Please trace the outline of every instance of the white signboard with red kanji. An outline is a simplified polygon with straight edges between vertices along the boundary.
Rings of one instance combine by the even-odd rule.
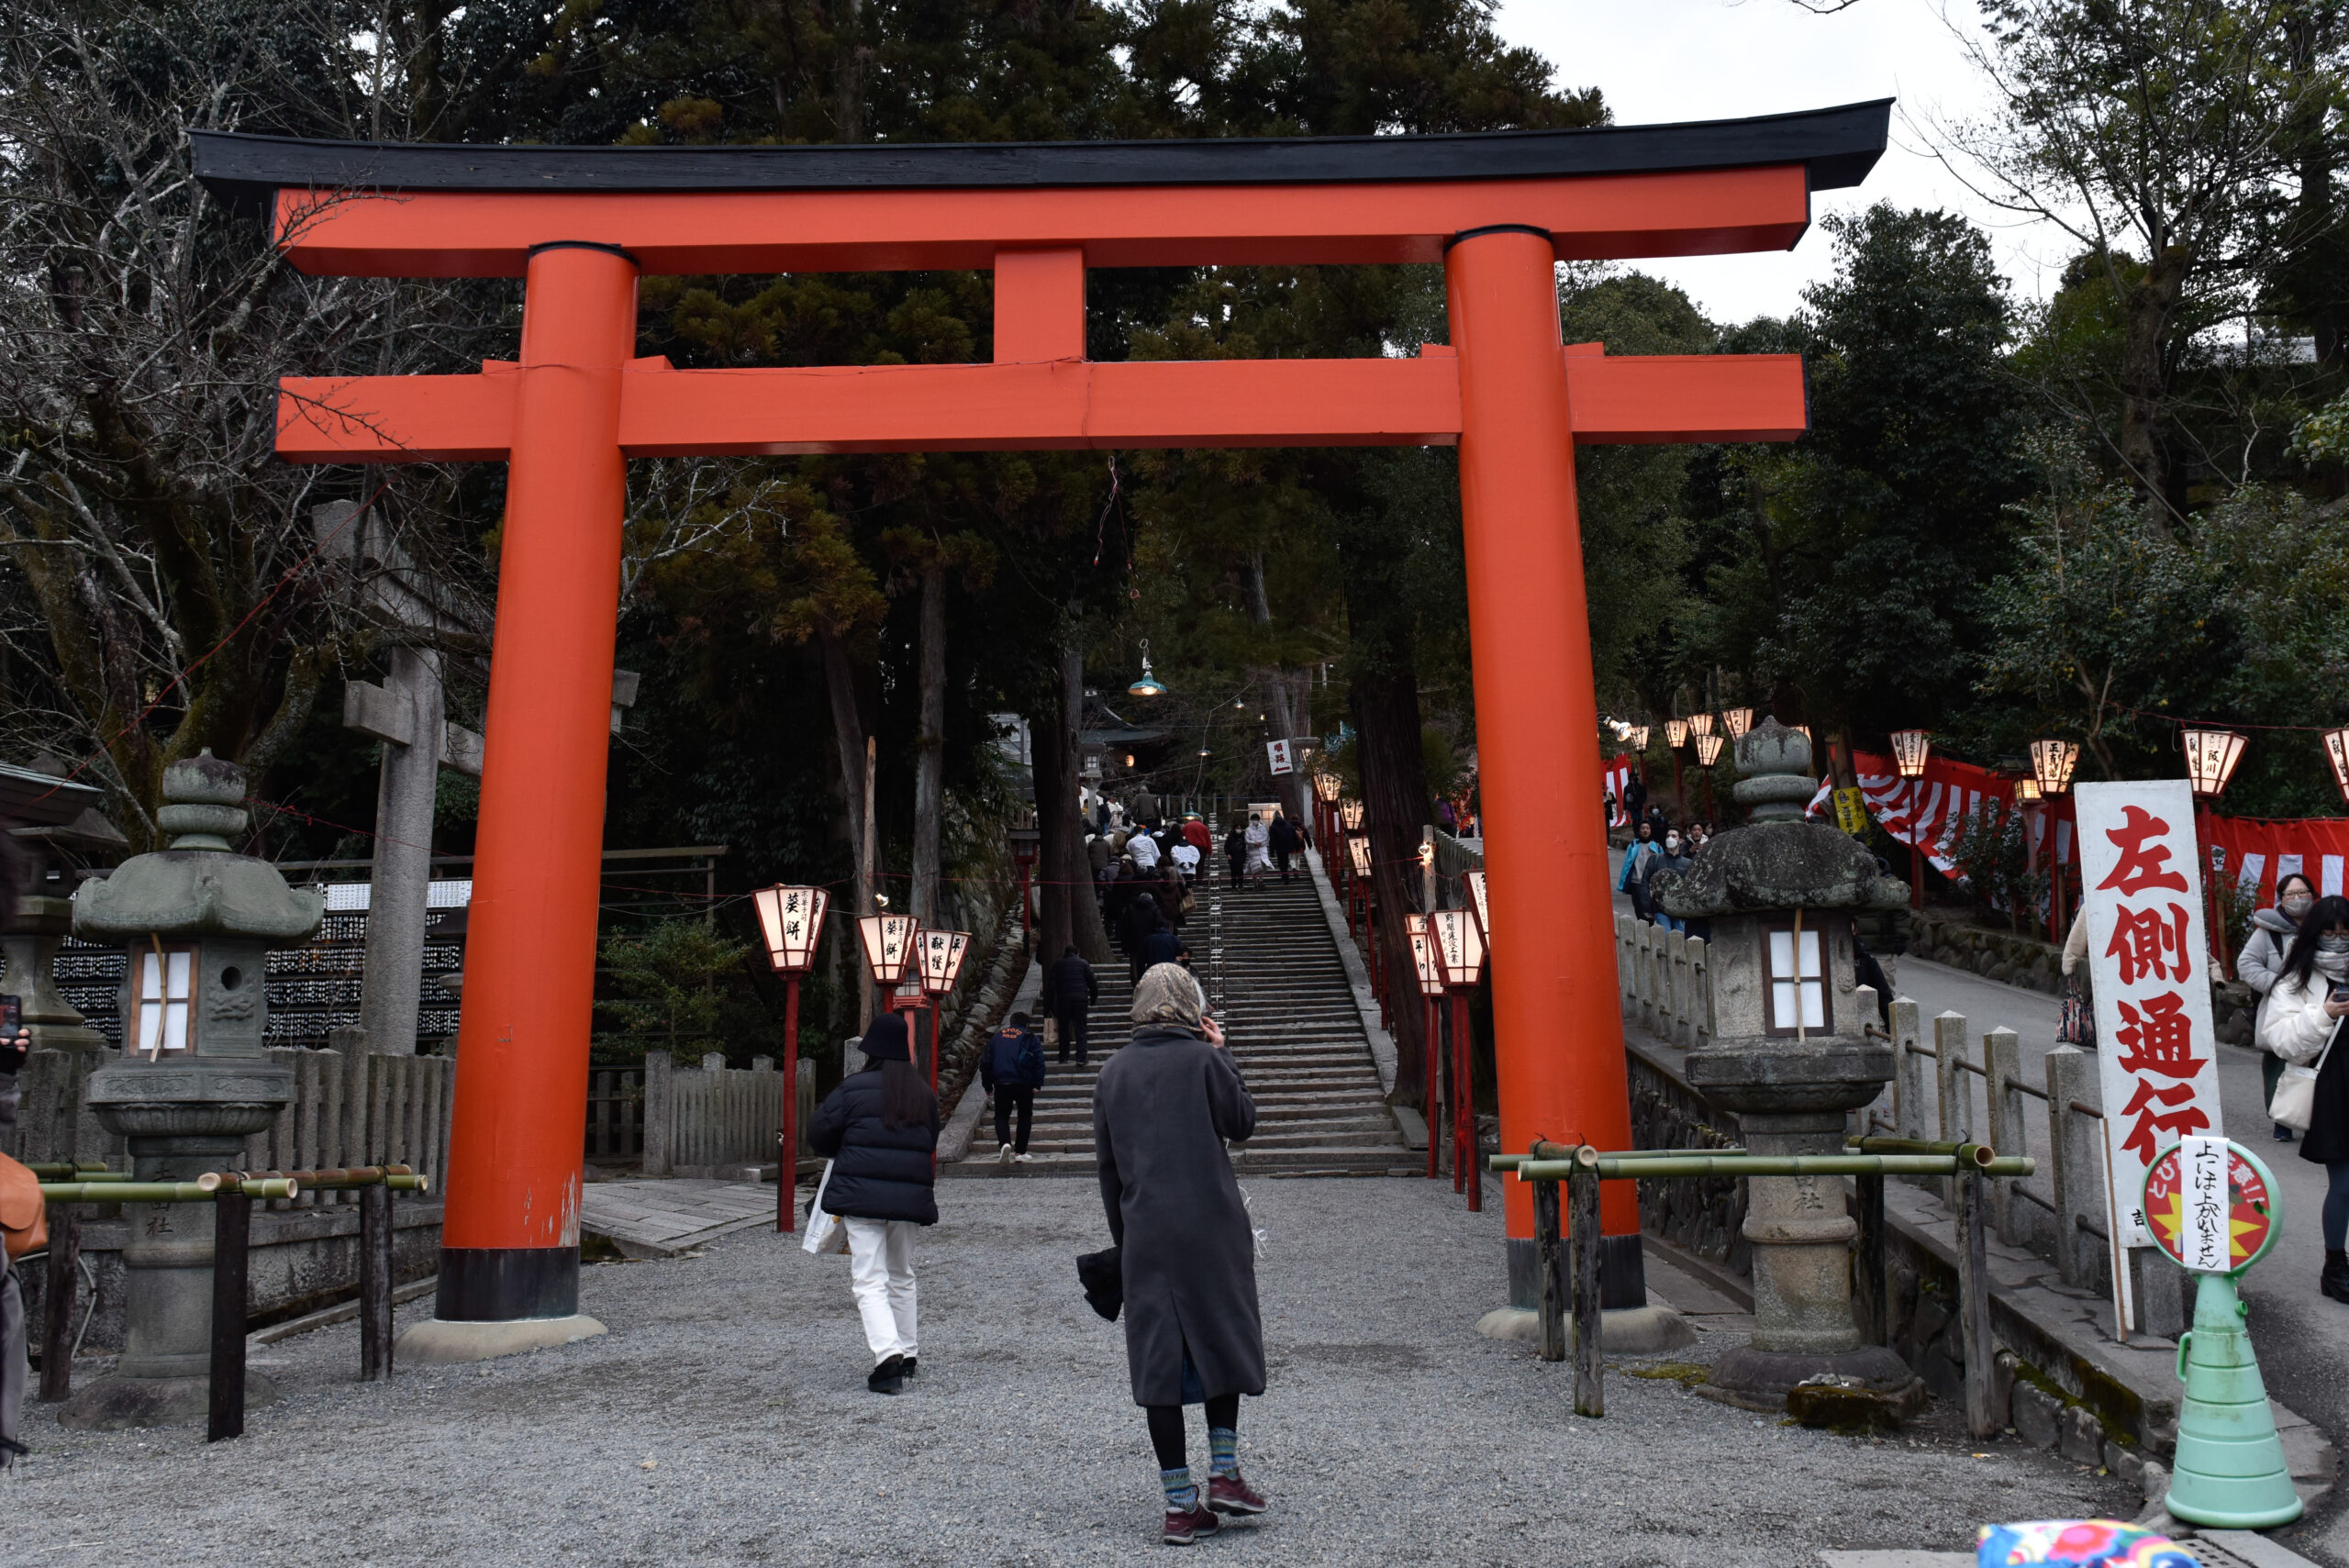
[[[2076,790],[2087,942],[2096,1018],[2117,1298],[2123,1313],[2133,1319],[2125,1248],[2152,1245],[2143,1202],[2146,1172],[2156,1157],[2184,1139],[2222,1137],[2205,907],[2192,795],[2185,780],[2079,784]]]
[[[1270,771],[1275,775],[1283,775],[1295,772],[1291,740],[1285,739],[1268,740],[1267,745]]]

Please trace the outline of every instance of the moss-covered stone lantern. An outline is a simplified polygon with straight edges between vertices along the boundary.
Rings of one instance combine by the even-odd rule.
[[[182,1180],[241,1165],[245,1140],[265,1128],[292,1095],[293,1073],[266,1054],[268,953],[312,936],[325,911],[319,894],[289,889],[275,867],[231,848],[246,823],[244,772],[206,753],[166,768],[158,825],[174,836],[167,849],[131,858],[104,880],[84,883],[73,895],[73,933],[84,941],[122,943],[128,958],[119,1005],[125,1038],[120,1052],[91,1076],[87,1098],[100,1123],[127,1139],[134,1173],[139,1180]],[[83,1388],[60,1413],[66,1426],[107,1429],[197,1420],[206,1413],[214,1209],[208,1204],[126,1206],[127,1341],[115,1373]],[[249,1405],[275,1397],[265,1378],[248,1374]]]
[[[1709,840],[1685,872],[1655,876],[1656,903],[1675,918],[1707,921],[1714,991],[1715,1039],[1686,1058],[1687,1078],[1712,1105],[1736,1115],[1748,1151],[1764,1155],[1837,1154],[1844,1151],[1847,1112],[1873,1102],[1895,1071],[1890,1045],[1867,1034],[1874,1012],[1856,993],[1854,914],[1905,905],[1907,884],[1880,873],[1875,856],[1842,830],[1804,820],[1804,806],[1816,791],[1809,738],[1768,718],[1738,740],[1736,798],[1752,808],[1748,824]],[[1750,1345],[1724,1354],[1700,1393],[1746,1408],[1781,1409],[1792,1386],[1820,1374],[1840,1375],[1910,1409],[1922,1400],[1922,1384],[1890,1349],[1863,1344],[1852,1311],[1850,1249],[1856,1233],[1840,1177],[1753,1177],[1743,1233],[1752,1245],[1755,1325]]]

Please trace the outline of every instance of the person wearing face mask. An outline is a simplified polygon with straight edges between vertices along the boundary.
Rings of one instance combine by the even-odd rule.
[[[2317,1065],[2311,1118],[2299,1149],[2301,1158],[2325,1166],[2329,1188],[2321,1211],[2326,1257],[2319,1285],[2325,1296],[2349,1304],[2349,1060],[2332,1049],[2342,1018],[2349,1016],[2349,899],[2334,896],[2316,899],[2301,917],[2278,977],[2268,995],[2257,1037],[2260,1047],[2291,1065]]]
[[[1628,893],[1631,900],[1635,918],[1645,923],[1653,919],[1653,910],[1647,884],[1649,868],[1660,851],[1649,825],[1642,820],[1637,827],[1633,841],[1627,846],[1619,873],[1617,891]]]
[[[1657,873],[1668,871],[1676,873],[1687,870],[1691,864],[1691,848],[1676,829],[1668,829],[1663,834],[1660,852],[1645,866],[1645,876],[1651,885],[1646,888],[1653,920],[1657,925],[1670,930],[1686,931],[1687,923],[1662,911],[1654,903],[1652,880]]]
[[[2262,996],[2255,1021],[2265,1018],[2267,999],[2280,977],[2287,951],[2300,921],[2316,900],[2313,884],[2297,871],[2278,878],[2277,906],[2256,910],[2251,917],[2252,931],[2238,958],[2238,975]],[[2271,1101],[2285,1062],[2273,1053],[2262,1055],[2265,1098]],[[2279,1123],[2274,1126],[2274,1138],[2279,1141],[2291,1141],[2293,1129]]]

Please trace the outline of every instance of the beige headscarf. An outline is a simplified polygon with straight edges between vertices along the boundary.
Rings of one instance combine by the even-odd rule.
[[[1178,962],[1163,962],[1147,969],[1134,993],[1130,1019],[1135,1026],[1163,1025],[1196,1030],[1202,1025],[1206,1002],[1197,978]]]

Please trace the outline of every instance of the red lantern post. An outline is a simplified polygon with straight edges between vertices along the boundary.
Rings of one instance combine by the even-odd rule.
[[[1442,1046],[1441,1004],[1445,988],[1427,915],[1413,912],[1405,918],[1425,1013],[1425,1121],[1429,1138],[1425,1176],[1431,1179],[1439,1177],[1441,1139],[1438,1118],[1441,1095]]]
[[[927,997],[930,1027],[930,1087],[935,1095],[939,1070],[939,1026],[941,1000],[954,989],[971,941],[970,933],[930,929],[919,933],[920,985]]]
[[[800,977],[812,967],[828,904],[828,894],[821,888],[778,885],[758,891],[752,895],[772,968],[786,977],[786,995],[784,1083],[779,1123],[777,1231],[791,1232],[796,1227],[797,1043]]]
[[[1916,796],[1930,754],[1930,735],[1920,728],[1892,732],[1889,737],[1898,776],[1910,784],[1909,839],[1911,851],[1911,908],[1921,910],[1922,851],[1918,840],[1920,831]]]
[[[2247,738],[2228,730],[2185,730],[2181,736],[2190,786],[2197,801],[2198,852],[2203,857],[2203,871],[2210,872],[2208,821],[2241,759]],[[2221,875],[2208,876],[2211,946],[2221,975],[2226,975],[2231,966],[2224,919],[2224,896]]]
[[[2031,749],[2035,780],[2043,800],[2049,802],[2067,791],[2079,754],[2078,743],[2057,740],[2033,740]],[[2065,887],[2062,859],[2052,840],[2049,847],[2051,879],[2051,940],[2061,945],[2069,931],[2065,914]],[[2054,830],[2052,810],[2049,814],[2050,831]]]
[[[1440,910],[1430,916],[1430,926],[1442,978],[1452,1005],[1454,1162],[1455,1191],[1465,1189],[1470,1211],[1481,1211],[1481,1176],[1477,1169],[1474,1104],[1473,1042],[1469,1001],[1482,976],[1486,945],[1475,914],[1467,910]]]

